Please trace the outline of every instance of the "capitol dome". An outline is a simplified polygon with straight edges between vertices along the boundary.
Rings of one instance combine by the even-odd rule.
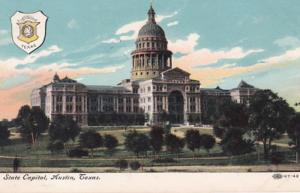
[[[165,33],[163,29],[156,23],[155,18],[155,12],[152,6],[151,6],[148,12],[148,21],[140,30],[138,34],[138,37],[147,36],[153,36],[158,37],[165,38]]]
[[[165,34],[163,29],[158,25],[155,23],[149,22],[143,26],[140,30],[138,35],[139,37],[144,36],[154,36],[165,37]]]

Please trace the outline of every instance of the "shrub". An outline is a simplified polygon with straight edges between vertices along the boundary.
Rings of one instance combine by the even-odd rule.
[[[47,147],[47,149],[51,151],[52,153],[55,152],[59,152],[63,150],[64,148],[64,144],[63,142],[59,140],[55,140],[55,141],[49,143]]]
[[[117,167],[121,169],[119,170],[124,170],[128,168],[128,162],[126,160],[122,159],[117,161],[116,160],[115,165]]]
[[[77,168],[73,168],[69,171],[72,173],[82,173],[83,171]]]
[[[141,165],[138,161],[134,161],[130,163],[130,168],[133,170],[138,170],[141,166]]]
[[[75,149],[70,150],[67,154],[69,157],[79,157],[79,158],[81,157],[88,156],[88,151],[77,148]]]
[[[270,160],[272,164],[277,165],[283,162],[284,158],[284,155],[280,152],[273,152],[271,155],[271,159]]]
[[[156,159],[152,160],[152,162],[157,163],[173,163],[178,162],[172,158],[164,158],[162,159]]]

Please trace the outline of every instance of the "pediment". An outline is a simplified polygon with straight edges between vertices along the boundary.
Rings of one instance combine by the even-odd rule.
[[[187,72],[177,67],[176,68],[170,69],[166,71],[162,72],[162,77],[165,79],[189,79],[190,73]]]

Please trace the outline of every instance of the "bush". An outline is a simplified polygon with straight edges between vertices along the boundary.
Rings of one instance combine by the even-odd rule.
[[[128,168],[128,162],[125,160],[122,159],[117,161],[116,160],[115,165],[117,167],[121,169],[119,170],[123,170],[127,168]]]
[[[73,168],[69,171],[72,173],[82,173],[83,171],[77,168]]]
[[[141,166],[141,165],[138,161],[134,161],[130,163],[130,168],[133,170],[138,170]]]
[[[280,152],[273,152],[271,155],[271,159],[270,160],[272,164],[277,165],[283,162],[284,158],[284,155]]]
[[[69,157],[77,157],[82,158],[80,157],[88,156],[88,151],[77,148],[75,149],[70,150],[67,154]]]
[[[51,151],[52,153],[55,152],[59,152],[63,150],[64,148],[64,144],[63,142],[59,140],[55,140],[54,142],[50,142],[47,147],[47,149]]]
[[[161,159],[156,159],[152,160],[152,162],[157,163],[176,163],[177,161],[172,158],[165,158]]]

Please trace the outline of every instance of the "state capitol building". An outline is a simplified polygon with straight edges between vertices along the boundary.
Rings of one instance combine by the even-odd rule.
[[[136,118],[142,116],[147,123],[154,124],[161,122],[163,117],[167,115],[170,122],[174,124],[188,124],[209,122],[211,112],[216,108],[216,105],[227,100],[231,100],[237,103],[241,103],[248,104],[251,97],[257,89],[242,80],[237,87],[230,90],[226,90],[219,88],[201,88],[200,82],[190,78],[190,73],[178,68],[172,68],[172,51],[168,50],[168,42],[164,30],[155,22],[155,12],[151,5],[148,14],[148,22],[140,29],[136,43],[136,49],[131,53],[132,59],[131,78],[124,80],[116,86],[105,86],[85,85],[67,77],[61,79],[56,73],[52,82],[32,91],[31,98],[31,105],[40,107],[44,110],[46,115],[51,119],[60,114],[71,116],[81,125],[102,125],[104,116],[111,115],[114,117],[125,117],[124,121],[128,120],[127,115]]]

